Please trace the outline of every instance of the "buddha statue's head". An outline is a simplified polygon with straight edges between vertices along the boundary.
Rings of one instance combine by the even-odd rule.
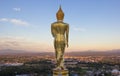
[[[64,13],[61,8],[61,7],[60,5],[58,12],[56,13],[56,17],[58,21],[63,21],[64,17]]]

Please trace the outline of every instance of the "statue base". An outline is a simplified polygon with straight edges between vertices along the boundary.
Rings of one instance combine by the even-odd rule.
[[[66,68],[66,70],[53,70],[53,76],[69,76],[69,72]]]

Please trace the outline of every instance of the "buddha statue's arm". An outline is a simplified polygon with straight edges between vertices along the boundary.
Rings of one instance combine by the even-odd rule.
[[[55,31],[53,25],[51,25],[51,32],[53,37],[55,37]]]
[[[67,25],[66,32],[66,42],[67,48],[69,45],[68,44],[69,32],[69,25]]]

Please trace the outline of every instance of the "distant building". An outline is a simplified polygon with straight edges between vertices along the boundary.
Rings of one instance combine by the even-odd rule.
[[[4,66],[22,66],[24,64],[22,63],[5,63]]]
[[[15,75],[18,76],[32,76],[28,74],[22,74],[20,75]]]
[[[120,72],[119,70],[119,75],[117,76],[120,76]]]
[[[78,65],[77,66],[83,69],[88,69],[89,68],[87,64],[82,63],[78,63]]]
[[[120,71],[117,69],[113,69],[111,72],[113,76],[117,76],[120,75]]]
[[[66,59],[65,62],[66,67],[71,67],[72,68],[77,67],[78,61],[74,59]]]
[[[111,72],[113,76],[120,76],[120,72],[119,69],[118,71],[119,67],[118,65],[115,65],[113,70]]]

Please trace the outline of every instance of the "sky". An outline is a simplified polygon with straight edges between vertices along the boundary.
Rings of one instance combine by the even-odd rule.
[[[53,41],[54,39],[51,34],[51,23],[56,22],[56,13],[58,10],[60,5],[61,5],[64,12],[65,13],[64,22],[68,23],[70,27],[69,36],[69,48],[66,48],[66,52],[81,51],[86,51],[90,50],[103,51],[116,49],[120,49],[120,0],[0,0],[0,51],[9,49],[12,50],[22,50],[30,52],[54,52]]]

